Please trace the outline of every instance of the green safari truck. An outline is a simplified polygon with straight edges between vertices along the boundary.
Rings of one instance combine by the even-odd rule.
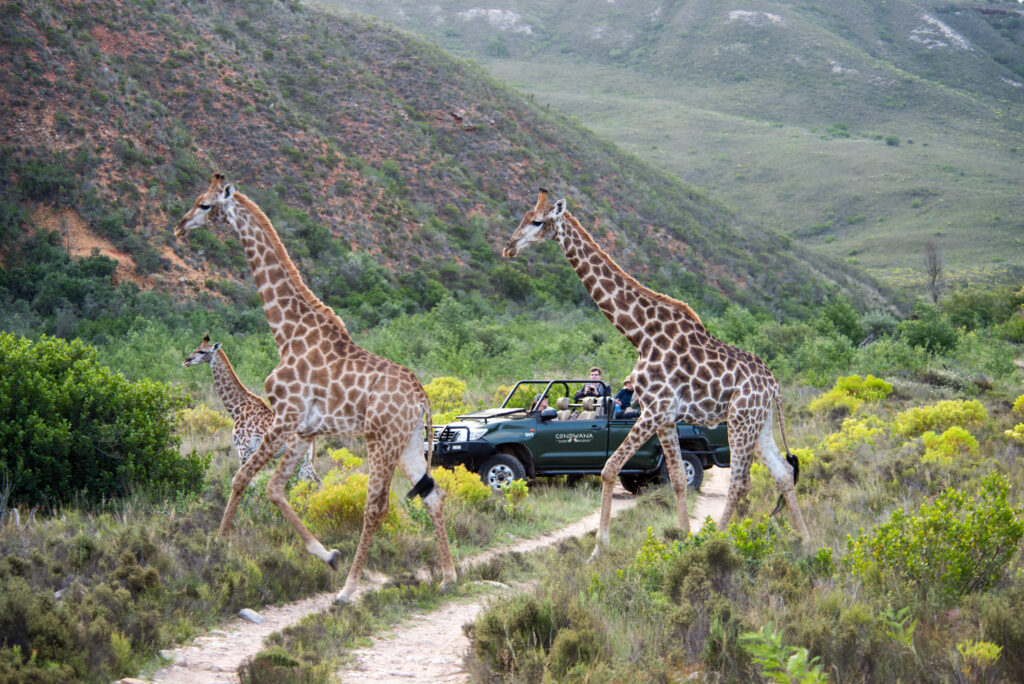
[[[599,474],[608,458],[622,442],[635,422],[635,418],[617,419],[613,417],[611,396],[577,402],[575,395],[590,380],[559,379],[555,380],[520,380],[510,391],[500,406],[458,416],[455,421],[434,427],[434,446],[431,464],[452,468],[460,464],[475,472],[493,488],[498,489],[506,482],[517,479],[533,479],[546,476]],[[703,471],[714,466],[728,468],[730,464],[726,424],[708,427],[677,423],[677,432],[687,478],[687,486],[698,490],[703,479]],[[619,479],[628,491],[635,493],[648,484],[669,481],[662,446],[656,435],[645,443],[624,466]],[[562,407],[531,410],[535,406],[542,405],[545,398],[548,405]]]

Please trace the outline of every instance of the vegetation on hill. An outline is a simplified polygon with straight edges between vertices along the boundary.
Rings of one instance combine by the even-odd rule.
[[[726,208],[599,140],[572,122],[526,101],[470,65],[410,36],[354,15],[333,16],[290,1],[251,0],[242,3],[14,2],[4,4],[2,58],[3,228],[11,240],[32,230],[41,206],[72,207],[92,230],[135,261],[133,278],[175,293],[203,291],[241,302],[251,298],[246,265],[231,235],[199,235],[191,246],[177,244],[169,229],[215,169],[225,172],[270,215],[314,291],[331,305],[367,324],[434,306],[444,292],[476,292],[524,302],[583,302],[587,299],[555,249],[540,251],[534,259],[499,262],[499,249],[541,183],[567,198],[574,210],[624,266],[650,284],[706,309],[737,301],[759,309],[803,311],[842,290],[860,304],[884,302],[875,288],[852,269],[809,259],[801,247],[744,222]],[[6,267],[22,266],[5,253]]]
[[[1024,11],[1016,1],[973,3],[919,2],[852,3],[830,0],[808,3],[763,2],[748,6],[708,1],[617,0],[613,3],[541,2],[522,0],[485,8],[463,0],[423,4],[406,0],[331,0],[330,4],[372,14],[484,64],[492,75],[575,117],[593,131],[820,254],[846,259],[891,284],[920,286],[923,244],[935,242],[957,281],[1013,281],[1024,267],[1019,238],[1023,212],[1017,186],[1024,144]]]

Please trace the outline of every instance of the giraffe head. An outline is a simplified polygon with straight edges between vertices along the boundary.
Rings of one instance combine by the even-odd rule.
[[[202,226],[224,222],[226,214],[226,206],[231,200],[235,191],[233,186],[225,183],[225,175],[218,173],[214,173],[208,189],[197,198],[193,206],[178,223],[174,230],[175,236],[182,238],[195,229]]]
[[[221,349],[221,343],[216,343],[211,345],[209,336],[207,332],[200,345],[186,359],[183,363],[183,367],[189,367],[203,363],[211,363],[216,354]]]
[[[548,190],[542,187],[539,191],[537,202],[534,208],[526,212],[522,220],[516,230],[510,238],[502,253],[505,258],[514,257],[523,249],[529,246],[557,236],[566,207],[565,199],[559,199],[553,206],[548,203]]]

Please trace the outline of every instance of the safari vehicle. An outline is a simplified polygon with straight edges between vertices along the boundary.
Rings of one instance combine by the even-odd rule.
[[[452,468],[460,464],[479,474],[483,481],[496,489],[511,480],[563,475],[599,474],[608,458],[623,441],[635,422],[635,418],[614,419],[612,397],[584,398],[578,402],[573,397],[589,380],[560,379],[556,380],[521,380],[513,387],[500,406],[458,416],[455,421],[435,428],[435,442],[431,465]],[[677,429],[688,486],[699,490],[705,469],[715,466],[728,468],[730,463],[725,423],[710,428],[679,423]],[[628,491],[635,493],[648,484],[669,481],[661,443],[654,435],[624,464],[619,480]],[[535,403],[535,397],[546,398],[549,404],[562,409],[529,410]]]

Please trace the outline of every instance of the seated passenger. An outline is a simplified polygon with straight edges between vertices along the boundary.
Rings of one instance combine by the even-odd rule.
[[[591,382],[585,384],[583,388],[574,395],[574,400],[579,401],[584,397],[588,396],[593,397],[601,397],[610,395],[609,387],[601,381],[602,373],[600,367],[594,366],[589,370]]]
[[[627,377],[623,382],[623,386],[615,396],[614,401],[615,408],[614,409],[613,418],[618,419],[628,417],[623,415],[628,411],[633,400],[634,390],[631,378]]]
[[[539,394],[534,397],[529,410],[529,413],[539,413],[549,408],[548,398]]]

